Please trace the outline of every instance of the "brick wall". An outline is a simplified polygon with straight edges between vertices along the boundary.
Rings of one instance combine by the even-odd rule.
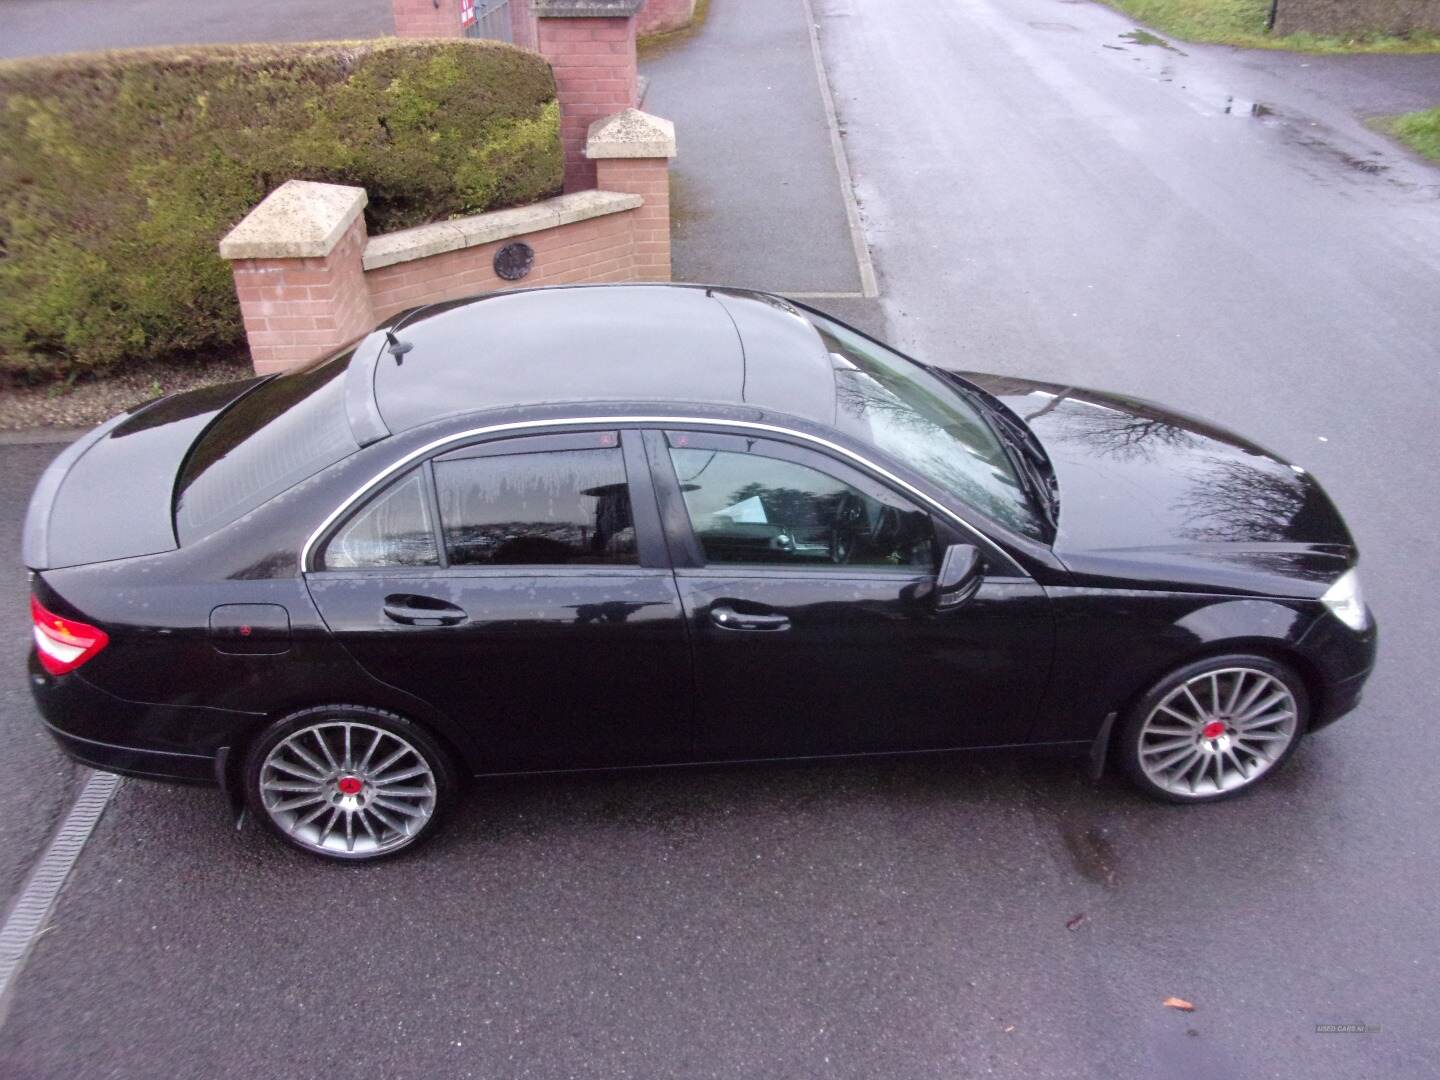
[[[693,17],[696,0],[645,0],[644,5],[637,15],[637,34],[642,36],[655,33],[662,33],[688,26]]]
[[[595,187],[595,166],[583,156],[587,133],[592,122],[632,106],[636,99],[635,40],[634,18],[542,18],[538,20],[539,51],[550,60],[556,78],[561,114],[561,135],[565,153],[565,190],[569,192]]]
[[[476,246],[399,263],[364,272],[365,282],[377,322],[407,308],[505,288],[564,284],[650,280],[636,277],[636,228],[638,211],[627,211]],[[535,250],[534,270],[519,282],[508,282],[494,274],[493,261],[496,251],[520,238]]]
[[[1440,0],[1279,0],[1274,31],[1279,35],[1305,32],[1328,35],[1341,35],[1365,32],[1399,34],[1420,30],[1440,33]]]
[[[372,328],[375,322],[360,258],[367,238],[364,218],[354,220],[330,254],[322,257],[233,260],[232,269],[254,368],[260,374],[283,370],[337,349]]]

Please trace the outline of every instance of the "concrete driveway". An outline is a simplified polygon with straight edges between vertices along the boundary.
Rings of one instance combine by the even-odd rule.
[[[1366,131],[1348,109],[1230,50],[1141,48],[1117,36],[1131,26],[1104,8],[1052,0],[982,0],[942,5],[820,0],[815,8],[892,335],[928,360],[1131,391],[1234,425],[1317,472],[1341,505],[1365,550],[1366,584],[1383,625],[1382,663],[1360,712],[1306,746],[1268,786],[1238,801],[1189,810],[1149,804],[1112,779],[1093,787],[1068,763],[1012,755],[514,780],[484,786],[423,853],[369,869],[319,865],[252,831],[232,832],[213,793],[127,781],[111,804],[23,975],[0,1035],[0,1076],[304,1076],[343,1071],[383,1076],[1148,1077],[1429,1077],[1440,1052],[1431,999],[1437,955],[1431,899],[1440,866],[1432,606],[1440,585],[1432,544],[1440,277],[1440,175]],[[15,520],[43,449],[0,447],[0,519]],[[7,749],[34,730],[18,667],[22,633],[12,635],[0,724]],[[51,801],[68,779],[41,755],[30,788]],[[12,564],[7,594],[21,623],[24,579]],[[1317,1024],[1376,1024],[1369,1034],[1318,1034]],[[1170,994],[1198,1005],[1188,1016],[1160,1005]]]

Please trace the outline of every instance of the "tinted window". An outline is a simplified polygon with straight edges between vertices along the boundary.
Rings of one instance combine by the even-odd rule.
[[[433,526],[424,493],[425,473],[417,470],[357,513],[328,544],[323,561],[325,569],[341,569],[439,565]]]
[[[439,460],[434,464],[444,542],[451,565],[523,564],[536,565],[594,564],[631,564],[637,562],[635,536],[622,453],[619,447]]]
[[[893,495],[879,498],[813,468],[755,454],[703,449],[671,449],[671,454],[693,527],[708,563],[731,563],[930,568],[934,557],[934,534],[929,515]]]
[[[279,493],[359,449],[351,433],[344,406],[342,378],[353,349],[319,366],[278,376],[245,396],[223,414],[199,439],[186,462],[176,488],[176,528],[181,544],[193,541],[233,521]]]

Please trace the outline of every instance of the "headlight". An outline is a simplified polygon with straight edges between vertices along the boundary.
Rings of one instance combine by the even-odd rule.
[[[1351,629],[1358,631],[1364,630],[1368,624],[1368,614],[1363,598],[1357,570],[1353,568],[1337,579],[1321,598],[1326,607]]]

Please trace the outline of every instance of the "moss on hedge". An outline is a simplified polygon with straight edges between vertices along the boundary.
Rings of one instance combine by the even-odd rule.
[[[536,55],[486,41],[376,41],[129,51],[0,63],[0,370],[35,375],[71,374],[143,355],[180,354],[234,344],[243,336],[228,265],[217,255],[216,244],[268,192],[290,177],[365,186],[369,194],[368,226],[378,232],[534,200],[560,190],[563,170],[555,87],[548,65]]]

